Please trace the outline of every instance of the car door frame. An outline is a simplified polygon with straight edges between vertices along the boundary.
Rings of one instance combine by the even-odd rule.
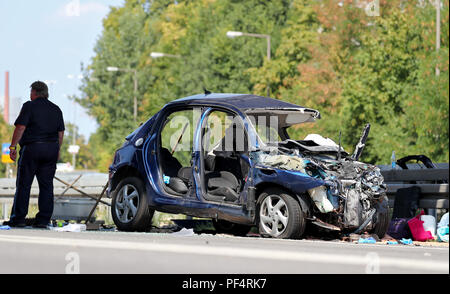
[[[240,112],[232,109],[218,106],[206,106],[202,112],[201,118],[198,124],[196,132],[194,136],[193,168],[194,172],[195,192],[197,199],[210,205],[217,207],[217,212],[216,219],[222,219],[244,224],[253,224],[254,216],[247,208],[248,192],[251,188],[252,181],[247,181],[239,195],[240,203],[236,204],[224,202],[213,201],[205,199],[204,195],[207,195],[204,178],[204,173],[205,169],[202,142],[203,129],[210,114],[214,111],[221,111],[239,117],[240,121],[244,127],[245,135],[247,135],[249,131],[245,118]],[[248,159],[249,169],[249,178],[251,177],[252,169],[252,163],[250,159]],[[250,151],[250,139],[248,147]]]
[[[151,134],[145,142],[143,147],[144,163],[147,177],[151,187],[147,191],[150,206],[161,212],[174,213],[179,213],[199,217],[207,217],[216,218],[218,206],[198,200],[192,192],[196,190],[195,181],[193,181],[193,186],[188,193],[188,195],[182,196],[172,195],[165,190],[163,186],[163,181],[161,167],[159,160],[160,135],[165,119],[174,112],[192,109],[199,108],[202,116],[203,111],[203,107],[199,105],[168,105],[162,109],[152,129]],[[197,132],[200,119],[194,129],[194,134]],[[150,161],[156,162],[156,164],[150,164]],[[194,164],[191,169],[194,170]],[[195,145],[195,138],[193,143]]]

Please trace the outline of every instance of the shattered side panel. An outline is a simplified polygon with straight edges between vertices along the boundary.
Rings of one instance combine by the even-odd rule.
[[[313,178],[309,176],[298,171],[292,171],[279,169],[275,168],[271,168],[260,166],[256,166],[254,173],[254,182],[255,186],[261,183],[272,183],[283,186],[288,189],[296,193],[303,193],[310,189],[320,186],[324,185],[326,183],[322,180]]]
[[[254,176],[255,186],[262,182],[279,184],[296,193],[303,193],[309,190],[325,184],[325,182],[320,179],[314,178],[305,173],[305,163],[301,157],[277,153],[275,149],[268,152],[260,151],[252,153],[251,158],[256,162]]]

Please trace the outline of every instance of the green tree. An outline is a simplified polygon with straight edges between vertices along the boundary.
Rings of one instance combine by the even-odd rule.
[[[365,123],[372,122],[371,135],[363,156],[364,160],[376,163],[388,163],[393,149],[399,157],[418,153],[431,156],[433,161],[448,161],[448,86],[443,85],[448,79],[448,65],[443,68],[442,75],[437,81],[433,75],[427,74],[435,67],[429,62],[437,56],[429,58],[431,51],[426,32],[420,24],[424,22],[433,23],[427,18],[434,9],[430,4],[420,8],[414,4],[405,4],[401,6],[389,6],[380,17],[375,18],[373,25],[361,35],[361,46],[354,56],[355,63],[345,76],[342,95],[345,103],[342,112],[346,133],[345,142],[355,144],[357,139],[347,135],[359,133]],[[423,113],[424,121],[418,122],[418,113]],[[437,144],[428,145],[429,141],[434,141],[439,138],[439,148]],[[448,33],[442,37],[447,39],[443,44],[448,44]],[[436,122],[435,113],[443,120]],[[432,136],[434,131],[439,132],[439,137]],[[449,51],[444,46],[442,54]],[[434,89],[429,89],[432,84]],[[432,125],[435,130],[431,131]],[[438,157],[439,152],[443,155]]]
[[[340,129],[343,135],[343,146],[351,153],[365,124],[369,122],[373,126],[362,160],[380,164],[389,162],[392,149],[400,156],[416,153],[430,155],[434,161],[448,161],[448,1],[443,1],[442,18],[441,52],[437,54],[434,47],[434,8],[428,1],[419,6],[415,1],[380,0],[380,17],[368,17],[356,1],[323,0],[319,1],[294,0],[264,1],[204,0],[200,1],[138,0],[127,0],[121,7],[113,8],[103,22],[103,31],[94,49],[95,55],[90,64],[83,69],[87,75],[81,88],[83,95],[77,99],[97,121],[100,127],[91,138],[87,147],[94,156],[88,163],[106,172],[116,150],[122,143],[125,136],[138,126],[133,121],[133,74],[129,72],[106,72],[108,66],[138,70],[139,122],[145,121],[173,99],[203,92],[203,88],[216,92],[265,94],[269,84],[272,97],[319,110],[324,118],[313,125],[305,125],[290,132],[293,137],[300,139],[309,133],[319,133],[337,141]],[[271,61],[266,58],[266,42],[262,39],[243,37],[232,39],[225,37],[228,30],[272,35]],[[177,59],[171,58],[151,59],[150,52],[163,52],[183,56]],[[433,73],[437,62],[441,72],[438,78]]]
[[[75,144],[80,146],[79,152],[76,156],[76,169],[97,169],[97,163],[95,155],[92,151],[90,146],[84,142],[86,141],[84,137],[78,133],[78,128],[75,128]],[[60,149],[60,158],[59,162],[68,162],[72,164],[72,155],[68,151],[69,146],[73,144],[74,126],[72,123],[66,122],[65,127],[64,138],[63,143]]]

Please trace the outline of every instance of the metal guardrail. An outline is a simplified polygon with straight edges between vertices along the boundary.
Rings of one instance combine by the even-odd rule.
[[[53,182],[55,199],[56,198],[63,193],[65,197],[77,196],[75,197],[83,197],[87,194],[96,197],[100,195],[106,182],[108,181],[108,175],[101,173],[85,173],[74,185],[79,191],[72,189],[67,189],[68,185],[59,181],[55,178]],[[16,178],[0,178],[0,199],[10,197],[14,197],[16,188]],[[69,184],[73,183],[81,174],[57,174],[56,177],[61,180]],[[38,197],[39,193],[39,188],[36,178],[33,182],[30,193],[31,198]]]
[[[421,169],[393,170],[389,169],[385,166],[379,166],[388,188],[387,193],[391,207],[393,207],[396,192],[400,189],[418,185],[421,189],[421,196],[419,202],[419,208],[434,209],[438,208],[445,209],[449,209],[449,171],[448,164],[441,164],[435,169]],[[102,193],[108,180],[108,175],[99,173],[78,175],[80,174],[65,175],[61,174],[57,175],[54,181],[54,187],[55,203],[60,200],[61,203],[72,203],[77,206],[82,202],[91,207],[95,207],[99,202],[110,206],[110,202],[98,199]],[[0,203],[11,203],[15,193],[16,185],[16,179],[0,179]],[[39,191],[36,179],[33,183],[30,194],[32,202],[36,202]],[[66,211],[70,210],[67,206]]]
[[[392,208],[395,199],[395,195],[398,189],[416,186],[420,187],[421,191],[419,202],[419,207],[427,209],[449,209],[449,186],[448,182],[449,178],[449,168],[424,169],[392,170],[380,170],[388,187],[387,194],[390,201],[390,205]]]
[[[54,211],[52,219],[75,220],[79,221],[84,220],[90,220],[95,217],[95,209],[99,203],[110,206],[110,201],[105,201],[101,199],[105,192],[108,179],[108,175],[99,173],[85,173],[83,174],[57,174],[54,179]],[[0,180],[0,202],[2,205],[3,219],[7,219],[9,214],[9,205],[12,205],[16,189],[16,179],[10,179],[4,178]],[[36,179],[34,179],[30,193],[30,203],[36,204],[39,193],[39,187]]]

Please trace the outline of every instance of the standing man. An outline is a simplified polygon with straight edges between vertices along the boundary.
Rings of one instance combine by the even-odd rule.
[[[16,191],[10,221],[3,223],[15,227],[25,227],[25,218],[28,212],[29,201],[31,186],[35,175],[39,185],[39,198],[38,203],[39,211],[35,219],[34,227],[41,228],[46,228],[50,220],[53,213],[53,179],[55,174],[57,161],[59,158],[60,147],[62,143],[65,129],[62,112],[58,106],[48,100],[48,88],[46,84],[40,81],[36,81],[31,86],[30,101],[23,104],[21,111],[15,122],[15,128],[11,142],[10,153],[10,158],[15,162],[17,154],[16,149],[17,142],[21,146],[18,167],[16,185]]]

